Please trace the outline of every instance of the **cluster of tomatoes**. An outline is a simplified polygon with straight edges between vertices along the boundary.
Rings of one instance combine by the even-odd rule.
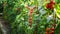
[[[54,27],[50,28],[46,28],[46,34],[54,34],[54,29],[55,31]]]
[[[32,26],[32,20],[33,22],[32,17],[33,9],[30,9],[30,12],[29,17],[30,15],[29,19],[30,27]]]
[[[46,8],[49,9],[53,10],[54,9],[54,5],[57,4],[53,1],[55,0],[50,0],[50,3],[46,4]]]
[[[29,19],[30,27],[32,26],[32,20],[33,22],[32,18],[32,14],[34,10],[36,7],[36,6],[32,8],[28,6],[25,7],[28,8],[30,11],[29,15]]]

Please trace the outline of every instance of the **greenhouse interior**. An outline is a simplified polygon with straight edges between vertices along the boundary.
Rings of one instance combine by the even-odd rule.
[[[60,34],[60,0],[0,0],[0,34]]]

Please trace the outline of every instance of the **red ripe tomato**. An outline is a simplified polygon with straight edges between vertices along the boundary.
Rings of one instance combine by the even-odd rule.
[[[50,4],[49,2],[46,6],[47,9],[54,9],[55,2],[52,0],[50,2]]]
[[[47,33],[49,30],[50,32],[50,28],[46,28]]]
[[[54,1],[50,1],[50,5],[51,4],[55,5],[55,2]]]
[[[55,30],[53,26],[51,29],[53,32]]]
[[[49,3],[46,5],[47,10],[48,9],[54,9],[54,5],[53,5]]]
[[[49,8],[49,4],[47,4],[46,6],[47,10]]]
[[[49,34],[47,31],[46,34]]]
[[[54,31],[53,31],[51,32],[50,33],[50,34],[54,34]]]
[[[51,4],[50,7],[50,9],[54,9],[54,5]]]
[[[34,13],[33,12],[33,9],[30,9],[30,14]]]
[[[55,1],[54,0],[50,0],[50,4],[55,4]]]
[[[48,9],[50,9],[50,7],[51,7],[49,3],[46,5],[47,10]]]

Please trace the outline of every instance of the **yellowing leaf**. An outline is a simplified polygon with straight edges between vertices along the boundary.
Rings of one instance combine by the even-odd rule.
[[[57,10],[56,14],[59,19],[60,17],[60,10]]]

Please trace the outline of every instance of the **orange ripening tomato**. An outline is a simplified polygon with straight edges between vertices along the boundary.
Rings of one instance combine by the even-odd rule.
[[[50,31],[50,28],[46,28],[46,32]]]
[[[49,34],[47,31],[46,34]]]

